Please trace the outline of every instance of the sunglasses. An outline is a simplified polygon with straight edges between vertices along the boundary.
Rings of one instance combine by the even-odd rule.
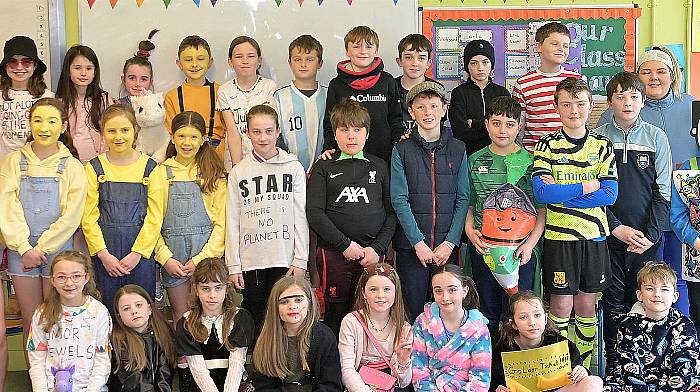
[[[35,63],[33,59],[29,58],[24,58],[18,59],[13,57],[8,60],[6,64],[11,68],[16,68],[21,64],[24,68],[28,68],[34,65]]]

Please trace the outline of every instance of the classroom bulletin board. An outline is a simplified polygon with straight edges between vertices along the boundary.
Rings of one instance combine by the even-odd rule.
[[[634,71],[636,56],[636,20],[641,14],[641,9],[632,6],[615,8],[469,9],[426,9],[422,16],[422,32],[434,45],[435,55],[430,75],[451,88],[467,78],[463,60],[463,50],[467,43],[474,39],[483,39],[491,42],[495,49],[494,80],[510,90],[517,79],[538,65],[539,58],[535,50],[535,31],[542,25],[550,21],[560,21],[568,26],[572,36],[569,58],[563,67],[578,72],[585,76],[595,95],[605,95],[605,86],[612,76],[623,70]]]
[[[261,46],[263,58],[262,75],[276,80],[280,88],[293,78],[288,63],[288,44],[300,34],[312,34],[324,47],[323,64],[317,79],[325,85],[336,75],[336,63],[346,58],[343,39],[346,33],[356,25],[366,25],[375,30],[380,38],[379,56],[383,58],[386,71],[395,75],[401,73],[395,61],[398,41],[404,36],[418,31],[417,0],[177,0],[74,0],[78,3],[80,34],[80,42],[94,49],[100,61],[103,88],[115,95],[119,94],[122,69],[125,60],[134,55],[139,41],[145,39],[152,28],[161,30],[151,39],[156,47],[151,53],[156,91],[166,91],[182,83],[183,75],[175,63],[179,43],[186,35],[197,34],[207,40],[211,47],[214,63],[208,74],[210,80],[225,82],[235,76],[227,63],[229,44],[237,35],[247,35],[256,39]]]

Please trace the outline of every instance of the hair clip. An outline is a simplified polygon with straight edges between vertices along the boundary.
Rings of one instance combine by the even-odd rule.
[[[381,275],[386,276],[390,274],[396,270],[391,266],[387,264],[383,263],[380,263],[382,264],[377,266],[377,265],[364,268],[364,273],[368,274],[369,275]]]

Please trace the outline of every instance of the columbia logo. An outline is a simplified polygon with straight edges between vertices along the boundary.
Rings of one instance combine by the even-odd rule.
[[[569,163],[569,160],[564,156],[560,158],[557,161],[558,163],[565,164]]]

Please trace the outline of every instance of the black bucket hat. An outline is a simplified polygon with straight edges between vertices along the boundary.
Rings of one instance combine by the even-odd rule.
[[[13,56],[20,55],[30,58],[35,61],[35,72],[42,74],[46,71],[47,68],[45,63],[39,59],[35,42],[31,38],[24,36],[16,36],[5,42],[4,49],[4,55],[2,61],[0,64],[0,75],[7,76],[6,69],[6,65]]]

